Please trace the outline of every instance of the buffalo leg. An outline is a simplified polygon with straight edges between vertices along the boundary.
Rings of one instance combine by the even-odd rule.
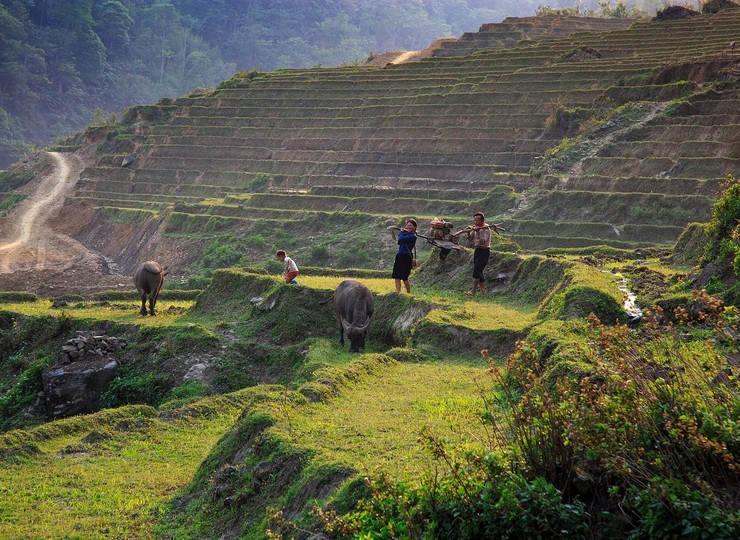
[[[140,310],[140,314],[144,316],[148,315],[147,314],[146,303],[146,295],[142,295],[141,297],[141,301],[142,305]]]
[[[345,343],[344,338],[344,329],[341,323],[340,324],[340,343],[341,347],[344,347]]]
[[[151,316],[155,316],[155,310],[154,310],[156,302],[156,298],[150,297],[149,302],[149,312]]]

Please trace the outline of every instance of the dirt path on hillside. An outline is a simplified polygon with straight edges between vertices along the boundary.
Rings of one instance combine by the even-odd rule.
[[[390,63],[395,64],[400,64],[405,62],[409,60],[410,57],[414,56],[419,54],[419,51],[408,51],[401,54],[391,61]]]
[[[588,139],[588,149],[583,156],[578,159],[564,174],[573,176],[581,176],[583,173],[583,164],[587,159],[595,157],[599,151],[618,137],[628,132],[641,127],[651,121],[668,107],[669,103],[665,102],[659,102],[650,105],[650,108],[646,114],[637,121],[622,128],[611,132],[603,136]]]
[[[5,225],[0,231],[0,290],[25,290],[44,295],[74,292],[118,286],[122,277],[111,273],[109,261],[71,237],[54,232],[46,224],[63,212],[64,199],[72,193],[85,164],[77,155],[50,152],[52,168],[30,187],[33,191],[22,203],[18,205],[5,221]]]

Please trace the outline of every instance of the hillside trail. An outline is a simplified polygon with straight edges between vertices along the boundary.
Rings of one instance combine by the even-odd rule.
[[[657,115],[661,113],[669,106],[669,102],[658,102],[649,105],[646,114],[636,121],[616,130],[608,132],[605,136],[589,138],[587,151],[576,161],[572,165],[564,174],[572,176],[581,176],[583,173],[583,167],[584,163],[587,159],[595,157],[602,148],[624,134],[631,131],[642,127],[654,119]]]
[[[401,54],[394,59],[389,63],[394,64],[400,64],[406,62],[411,57],[415,55],[418,55],[419,51],[408,51]]]
[[[0,230],[0,289],[13,290],[32,290],[36,292],[58,289],[66,290],[116,286],[121,277],[110,274],[109,265],[105,258],[69,236],[54,232],[48,225],[50,221],[60,216],[65,199],[73,191],[84,165],[79,156],[48,152],[53,164],[51,170],[43,176],[37,184],[30,187],[34,190],[22,203],[18,205],[5,221],[6,226]]]
[[[647,104],[648,109],[646,113],[636,121],[618,129],[599,135],[599,130],[578,145],[586,151],[578,152],[579,156],[567,169],[558,171],[558,175],[564,178],[582,176],[584,164],[587,159],[595,157],[606,145],[612,142],[617,138],[633,130],[643,127],[666,109],[670,104],[665,102]],[[508,217],[523,212],[539,200],[538,189],[525,190],[521,195],[515,208],[506,213]],[[553,173],[553,170],[549,170],[545,167],[546,172]],[[603,128],[609,128],[606,124]]]

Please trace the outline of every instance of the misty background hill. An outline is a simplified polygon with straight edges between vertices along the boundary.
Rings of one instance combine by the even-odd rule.
[[[46,145],[91,123],[105,123],[111,115],[132,105],[156,102],[161,97],[182,95],[197,87],[211,87],[239,70],[253,69],[265,71],[286,68],[360,63],[372,53],[425,48],[435,40],[477,30],[481,24],[500,21],[507,16],[533,15],[544,2],[553,8],[604,11],[608,3],[563,0],[294,0],[0,0],[0,168],[8,166],[33,145]],[[661,4],[656,0],[638,0],[625,5],[652,13]]]

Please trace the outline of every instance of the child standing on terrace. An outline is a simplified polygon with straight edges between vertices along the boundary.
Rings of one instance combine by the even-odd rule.
[[[284,275],[285,283],[289,284],[298,285],[298,282],[294,279],[298,276],[299,272],[298,268],[294,260],[287,256],[287,253],[283,250],[278,250],[276,254],[277,260],[284,264]]]
[[[413,266],[413,250],[415,246],[417,236],[416,235],[417,223],[413,218],[406,221],[405,228],[399,231],[398,240],[399,249],[396,255],[392,275],[392,277],[395,281],[395,286],[396,292],[400,292],[401,288],[401,282],[403,282],[406,292],[411,294],[411,288],[408,280]]]

